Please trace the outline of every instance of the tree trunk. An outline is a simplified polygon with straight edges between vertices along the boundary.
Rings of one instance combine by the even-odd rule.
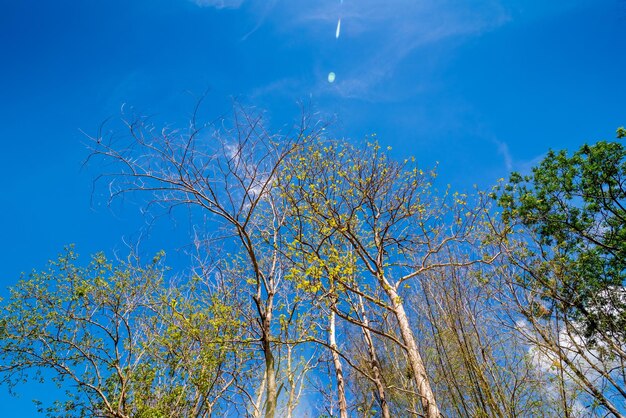
[[[377,390],[378,400],[382,413],[383,418],[390,418],[389,406],[386,399],[385,388],[382,381],[380,366],[377,357],[370,330],[368,329],[369,323],[365,311],[365,307],[361,296],[359,296],[359,302],[361,313],[362,321],[365,326],[362,329],[367,346],[373,372],[373,376]]]
[[[426,418],[440,418],[441,414],[437,405],[434,394],[430,385],[424,364],[418,350],[414,335],[410,327],[408,318],[405,311],[402,301],[395,289],[383,278],[385,291],[391,300],[394,314],[398,323],[409,361],[414,380],[416,384],[422,407]]]
[[[331,351],[335,370],[337,385],[337,392],[340,414],[340,418],[348,418],[346,397],[345,396],[345,384],[343,374],[342,366],[339,355],[336,350],[337,348],[335,330],[335,322],[336,320],[334,311],[331,310],[329,321],[329,343],[332,349]]]
[[[253,417],[256,418],[260,418],[262,415],[262,402],[263,396],[265,393],[265,387],[267,376],[265,373],[259,387],[256,400],[254,407],[255,407]]]
[[[292,418],[295,407],[295,403],[296,399],[295,394],[296,386],[294,375],[292,360],[292,346],[288,344],[287,349],[287,378],[289,385],[289,393],[287,405],[287,409],[286,418]]]
[[[263,348],[265,359],[266,387],[265,418],[274,418],[276,413],[277,399],[277,391],[274,356],[273,356],[270,339],[270,333],[269,326],[270,322],[268,317],[266,317],[264,322],[263,339]]]

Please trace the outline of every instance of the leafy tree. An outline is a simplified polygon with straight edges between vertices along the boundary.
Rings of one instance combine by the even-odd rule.
[[[177,215],[176,208],[184,205],[196,232],[194,270],[183,278],[167,280],[161,254],[145,266],[135,257],[114,263],[99,254],[82,268],[71,248],[43,272],[36,272],[15,286],[0,318],[0,377],[12,387],[24,378],[51,378],[67,391],[67,397],[46,410],[52,416],[156,417],[208,416],[289,417],[301,414],[299,400],[311,393],[315,409],[343,418],[351,416],[576,416],[583,406],[620,416],[619,402],[626,398],[625,295],[625,149],[618,143],[601,142],[573,153],[551,152],[529,177],[516,174],[495,195],[503,210],[502,220],[495,215],[485,194],[438,193],[433,186],[435,171],[422,171],[412,159],[397,161],[375,141],[362,146],[321,138],[322,131],[305,116],[292,135],[273,135],[264,128],[262,116],[237,107],[231,120],[199,125],[194,116],[188,130],[158,129],[146,118],[133,117],[125,121],[126,136],[115,134],[94,138],[92,157],[107,161],[110,197],[139,196],[147,213]],[[196,228],[200,219],[207,229]]]
[[[495,196],[503,210],[504,229],[502,242],[505,254],[500,275],[507,284],[503,297],[510,300],[516,311],[525,319],[518,329],[530,345],[533,355],[541,366],[552,372],[561,402],[564,416],[576,416],[576,400],[604,413],[609,412],[616,416],[623,416],[619,406],[626,398],[625,365],[626,357],[626,294],[624,286],[626,279],[626,150],[621,143],[601,141],[592,145],[584,145],[570,156],[566,151],[550,152],[529,175],[512,174],[509,183],[500,187]],[[617,138],[624,138],[626,131],[620,127]],[[581,390],[587,395],[576,395]]]
[[[405,303],[405,289],[429,271],[439,271],[451,265],[461,266],[490,261],[493,257],[480,255],[476,258],[449,259],[444,256],[455,247],[471,246],[480,240],[483,217],[486,213],[485,200],[480,196],[473,202],[468,202],[468,197],[460,194],[436,196],[432,184],[435,173],[421,171],[412,160],[396,161],[375,142],[363,147],[356,147],[341,141],[312,140],[288,158],[283,190],[301,219],[296,224],[298,230],[293,245],[304,257],[301,280],[314,291],[320,291],[328,296],[330,309],[342,319],[393,341],[403,349],[423,414],[428,417],[439,417],[440,413]],[[370,327],[369,309],[360,309],[360,300],[392,316],[398,332]],[[383,392],[382,377],[371,376],[379,394]],[[371,364],[377,363],[375,354],[370,350]]]
[[[551,301],[558,301],[556,308],[574,313],[584,322],[586,338],[594,338],[599,333],[626,342],[626,294],[623,287],[626,280],[626,150],[621,143],[601,141],[592,145],[584,145],[570,156],[564,151],[550,151],[530,175],[523,176],[514,172],[499,198],[505,220],[520,222],[538,237],[540,244],[551,248],[550,260],[555,269],[559,269],[566,278],[558,283],[546,283]],[[617,137],[622,138],[626,135],[625,128],[619,128]]]
[[[165,270],[159,253],[150,264],[141,267],[134,258],[113,264],[102,254],[95,255],[87,266],[78,266],[78,255],[69,247],[46,271],[35,272],[12,288],[9,300],[1,306],[0,353],[2,382],[13,387],[25,379],[31,378],[42,382],[49,377],[66,391],[65,400],[41,409],[51,416],[164,417],[208,416],[227,407],[234,383],[244,377],[241,371],[242,356],[232,349],[229,340],[239,333],[240,324],[214,294],[210,304],[205,304],[191,284],[168,288],[163,283]]]

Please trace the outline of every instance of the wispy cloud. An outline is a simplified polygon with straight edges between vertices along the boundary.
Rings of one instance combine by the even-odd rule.
[[[344,97],[376,100],[385,100],[384,95],[394,96],[386,84],[393,79],[402,63],[418,50],[445,40],[469,38],[501,26],[511,18],[500,0],[478,0],[470,2],[458,0],[396,0],[392,2],[377,0],[323,0],[311,1],[263,0],[191,0],[200,6],[220,8],[239,8],[252,16],[256,24],[248,29],[241,41],[245,41],[262,26],[269,26],[274,33],[282,34],[286,42],[315,48],[317,62],[313,71],[317,71],[316,82],[303,88]],[[326,78],[329,71],[337,72],[337,82],[332,87],[327,85]],[[413,86],[419,86],[420,81],[416,80]],[[341,18],[341,30],[337,23]],[[395,89],[401,91],[404,87]]]
[[[544,7],[529,6],[524,0],[475,0],[470,2],[461,0],[318,0],[314,1],[260,0],[192,0],[199,6],[218,8],[240,8],[247,17],[241,40],[245,42],[262,27],[266,27],[276,34],[282,35],[285,43],[315,48],[314,79],[307,85],[300,86],[302,90],[344,97],[376,101],[393,100],[399,95],[415,93],[434,83],[428,76],[437,79],[441,68],[436,60],[447,60],[444,47],[435,51],[426,48],[446,40],[455,45],[500,27],[521,16],[527,19],[538,14]],[[329,71],[337,73],[337,81],[330,87],[326,81]],[[399,74],[405,78],[414,77],[409,83],[399,83]],[[558,4],[549,9],[559,10],[566,6]],[[587,2],[591,0],[577,0],[569,3]],[[419,51],[428,52],[418,56]]]
[[[341,96],[363,98],[374,92],[372,99],[380,100],[380,86],[393,77],[401,64],[417,50],[444,40],[468,38],[500,26],[509,20],[509,15],[499,1],[489,0],[470,2],[450,0],[431,1],[401,0],[393,2],[383,2],[379,0],[346,0],[341,5],[339,1],[326,1],[312,2],[306,6],[292,3],[281,4],[282,13],[286,14],[283,20],[285,30],[305,31],[323,42],[328,42],[340,17],[342,24],[341,42],[345,42],[346,48],[351,47],[352,51],[346,49],[344,55],[354,57],[349,62],[337,65],[343,67],[333,91]]]
[[[244,0],[191,0],[196,4],[201,7],[213,7],[218,9],[231,8],[239,8],[243,4]]]
[[[514,169],[521,174],[526,175],[531,174],[533,168],[537,166],[541,162],[545,156],[545,153],[540,153],[542,154],[537,155],[530,159],[522,161],[519,161],[514,164]]]
[[[511,154],[507,143],[502,141],[494,140],[497,146],[498,152],[502,157],[505,166],[507,171],[510,172],[513,170],[513,159]]]
[[[528,159],[523,159],[515,158],[509,147],[508,143],[497,139],[492,139],[493,143],[496,145],[498,154],[502,157],[503,163],[508,173],[515,171],[523,175],[531,174],[533,168],[537,166],[545,156],[545,152]]]

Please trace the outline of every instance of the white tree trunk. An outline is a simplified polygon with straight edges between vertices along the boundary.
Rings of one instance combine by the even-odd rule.
[[[347,404],[345,394],[345,382],[344,380],[342,366],[339,355],[337,352],[336,334],[335,325],[336,320],[334,311],[331,310],[329,321],[329,344],[332,349],[331,351],[335,370],[337,385],[337,392],[340,414],[340,418],[348,418],[347,409]]]
[[[409,321],[401,299],[395,289],[384,279],[385,283],[384,287],[385,291],[392,301],[392,305],[393,311],[399,326],[403,341],[406,347],[407,355],[420,398],[420,400],[424,413],[427,418],[440,418],[441,414],[436,403],[435,397],[429,382],[424,363],[419,353],[413,332],[410,327]]]

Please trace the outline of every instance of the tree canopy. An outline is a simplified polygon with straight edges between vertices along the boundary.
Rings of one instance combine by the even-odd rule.
[[[545,283],[551,286],[549,297],[559,300],[559,309],[574,310],[585,322],[587,336],[591,337],[600,329],[626,341],[626,294],[623,287],[626,280],[626,150],[620,142],[600,141],[591,145],[585,145],[570,155],[565,151],[550,151],[530,175],[512,174],[499,199],[505,221],[518,220],[537,236],[541,244],[551,249],[550,261],[557,264],[563,279],[553,283]],[[618,138],[623,138],[626,133],[622,127],[617,132]]]
[[[497,186],[492,199],[484,191],[456,192],[447,187],[437,188],[437,170],[420,167],[410,155],[399,160],[375,138],[363,143],[328,138],[323,124],[313,123],[307,113],[286,135],[269,132],[262,115],[237,105],[231,118],[201,124],[195,116],[186,130],[158,129],[146,118],[133,116],[122,121],[127,133],[93,138],[91,161],[105,162],[107,169],[97,180],[107,179],[111,198],[131,197],[149,214],[167,213],[176,218],[178,207],[186,207],[194,230],[190,265],[175,273],[165,266],[163,252],[147,262],[136,254],[112,261],[100,252],[85,263],[70,246],[46,269],[19,280],[0,308],[0,377],[13,390],[27,379],[56,382],[66,396],[41,410],[52,416],[151,417],[341,417],[404,416],[417,417],[582,416],[624,415],[626,330],[626,151],[620,142],[598,142],[573,152],[550,151],[529,175],[512,174],[508,183]]]

